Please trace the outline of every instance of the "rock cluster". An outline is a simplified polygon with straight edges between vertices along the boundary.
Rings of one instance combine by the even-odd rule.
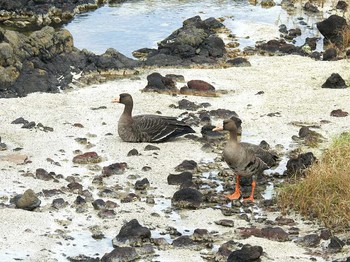
[[[92,0],[71,0],[65,1],[43,0],[35,0],[31,1],[27,0],[2,0],[0,3],[0,23],[8,27],[23,30],[23,29],[28,30],[39,29],[45,26],[58,26],[71,20],[72,20],[75,15],[81,13],[96,9],[105,1],[101,0],[100,1]]]

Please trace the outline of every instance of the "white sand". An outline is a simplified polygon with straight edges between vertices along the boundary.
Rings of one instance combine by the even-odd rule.
[[[289,124],[294,121],[320,125],[321,129],[314,129],[328,140],[344,131],[350,130],[349,117],[337,118],[329,116],[332,110],[339,109],[350,112],[350,89],[333,90],[320,87],[332,73],[339,73],[349,84],[350,76],[350,65],[348,61],[324,62],[298,56],[262,57],[249,57],[252,67],[220,69],[160,69],[156,71],[164,75],[168,73],[183,75],[186,80],[201,79],[214,85],[216,89],[229,90],[228,94],[216,98],[193,96],[173,96],[139,92],[147,84],[146,76],[154,70],[141,75],[139,80],[120,80],[57,94],[32,94],[22,98],[0,100],[1,141],[8,145],[8,150],[0,152],[0,194],[3,202],[8,203],[9,198],[30,188],[38,193],[44,189],[55,189],[64,187],[69,183],[61,178],[58,184],[21,176],[25,172],[34,172],[38,167],[66,177],[76,173],[84,187],[96,193],[96,185],[91,184],[92,179],[102,171],[92,171],[89,166],[73,165],[74,150],[94,151],[104,158],[101,167],[118,162],[128,162],[129,169],[122,175],[104,180],[111,186],[118,184],[132,189],[128,175],[137,175],[141,178],[147,177],[153,189],[148,192],[156,197],[157,205],[149,205],[142,201],[119,205],[116,218],[103,220],[97,216],[97,212],[90,208],[88,213],[77,213],[73,207],[53,212],[49,208],[52,200],[61,196],[72,205],[77,195],[67,194],[49,198],[39,197],[42,201],[41,213],[9,209],[0,209],[0,231],[2,235],[0,242],[0,261],[11,261],[15,258],[21,258],[25,261],[65,261],[63,254],[73,255],[84,254],[93,256],[97,253],[101,255],[112,250],[111,240],[119,231],[123,222],[135,218],[142,224],[153,229],[155,235],[165,231],[168,224],[181,231],[188,229],[190,234],[195,228],[204,228],[222,233],[232,231],[222,242],[237,238],[233,228],[226,228],[216,225],[214,221],[225,218],[234,219],[236,217],[224,217],[219,210],[203,209],[164,215],[163,209],[170,205],[170,199],[178,187],[168,185],[166,178],[171,173],[176,173],[174,167],[187,158],[199,162],[217,157],[216,153],[204,153],[201,149],[201,144],[185,138],[180,138],[171,142],[157,145],[161,151],[144,151],[145,144],[122,143],[116,132],[118,119],[122,109],[121,105],[112,104],[111,100],[123,91],[133,94],[135,103],[134,114],[161,112],[165,115],[177,116],[184,111],[168,107],[185,98],[197,103],[208,102],[212,105],[209,110],[222,108],[236,111],[243,120],[243,141],[260,142],[263,138],[272,146],[282,144],[287,152],[293,146],[292,135],[297,135],[300,127]],[[250,238],[241,242],[262,246],[266,253],[261,261],[310,261],[304,249],[291,242],[278,243],[264,239]],[[200,252],[173,249],[159,252],[158,261],[201,261]],[[23,129],[10,123],[19,117],[54,128],[53,132]],[[19,165],[1,159],[13,153],[27,156],[31,163]],[[88,227],[97,225],[108,238],[101,241],[92,240]],[[79,137],[87,138],[95,146],[89,149],[73,140]],[[64,240],[55,229],[63,230],[67,236],[74,236],[76,240]],[[126,157],[127,153],[135,147],[142,155],[135,157]],[[237,219],[234,227],[249,225],[242,220]],[[141,171],[142,166],[149,166],[153,169],[147,172]],[[280,117],[270,117],[266,114],[280,112]],[[59,162],[61,166],[51,164],[46,158]],[[82,124],[83,128],[73,127],[74,122]],[[90,110],[104,105],[108,109]],[[330,120],[329,124],[321,124],[320,120]],[[159,212],[159,217],[151,216],[151,212]],[[24,148],[19,152],[12,152],[17,147]],[[255,95],[260,91],[264,91],[264,95]],[[201,127],[195,127],[199,133]],[[222,122],[218,119],[214,124]],[[113,132],[113,136],[105,135]]]

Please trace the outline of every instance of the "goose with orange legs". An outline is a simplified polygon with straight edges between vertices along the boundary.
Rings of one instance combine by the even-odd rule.
[[[254,201],[254,193],[256,185],[256,177],[269,167],[262,159],[257,156],[255,151],[248,146],[238,142],[238,129],[235,121],[231,119],[223,120],[223,126],[218,126],[212,130],[215,131],[220,131],[224,130],[228,131],[230,137],[225,146],[223,152],[223,157],[228,166],[233,170],[236,175],[236,181],[235,190],[232,194],[225,196],[227,198],[231,200],[239,199],[241,197],[240,182],[240,177],[252,177],[251,192],[250,196],[243,201]]]

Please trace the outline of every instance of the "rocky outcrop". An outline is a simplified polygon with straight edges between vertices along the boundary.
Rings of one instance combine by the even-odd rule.
[[[16,29],[28,30],[39,29],[45,26],[58,26],[71,20],[77,14],[96,9],[107,0],[69,0],[65,1],[43,0],[0,0],[0,23],[8,27]]]
[[[184,21],[183,26],[161,42],[157,50],[150,50],[144,59],[138,60],[131,59],[111,48],[101,55],[97,55],[84,49],[80,50],[74,47],[73,38],[69,31],[65,29],[56,30],[50,26],[46,26],[29,34],[0,28],[0,98],[22,97],[34,92],[57,92],[68,88],[74,84],[83,85],[96,84],[122,76],[131,75],[138,73],[137,69],[146,66],[187,66],[195,64],[214,64],[224,57],[225,47],[223,40],[216,35],[217,30],[225,30],[224,25],[212,17],[202,21],[198,15]],[[19,1],[8,2],[0,0],[0,6],[7,10],[14,12],[26,10],[32,12],[31,5],[25,1]],[[42,8],[49,6],[50,1],[34,1]],[[36,18],[36,13],[31,13],[32,20]],[[69,8],[68,2],[64,7]],[[23,4],[20,9],[19,2]]]
[[[40,30],[32,32],[29,36],[15,31],[0,29],[0,98],[21,97],[33,92],[56,92],[68,88],[74,80],[74,75],[80,74],[80,81],[87,84],[96,82],[100,82],[113,77],[119,74],[126,75],[128,69],[132,69],[139,65],[138,61],[126,57],[113,49],[108,49],[103,55],[96,55],[85,50],[79,50],[74,47],[73,38],[69,31],[62,29],[56,31],[53,27],[46,26]]]
[[[216,36],[216,31],[225,29],[224,25],[214,18],[209,18],[205,20],[201,20],[200,16],[195,16],[184,21],[182,27],[176,30],[169,36],[163,40],[158,45],[158,49],[152,49],[154,50],[147,49],[145,65],[166,66],[180,65],[187,66],[194,63],[201,64],[207,63],[210,64],[217,63],[218,59],[223,57],[226,52],[225,49],[225,45],[223,41],[220,37]]]

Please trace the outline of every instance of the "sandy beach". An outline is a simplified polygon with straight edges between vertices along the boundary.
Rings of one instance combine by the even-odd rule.
[[[253,237],[240,240],[234,230],[241,226],[248,226],[249,222],[231,216],[235,223],[233,228],[219,226],[213,222],[226,218],[219,209],[172,210],[170,201],[178,186],[168,185],[167,175],[177,173],[174,168],[184,160],[193,160],[199,163],[209,162],[220,155],[216,152],[203,152],[201,143],[182,137],[168,143],[156,144],[160,151],[144,151],[146,143],[128,143],[121,141],[117,133],[117,123],[124,106],[110,103],[112,99],[125,91],[134,97],[134,114],[155,114],[158,110],[164,115],[178,116],[185,111],[170,106],[185,98],[196,103],[210,102],[208,110],[221,109],[234,110],[242,120],[242,140],[257,143],[265,139],[273,148],[282,144],[285,155],[296,146],[291,137],[297,135],[301,126],[292,123],[320,126],[314,129],[324,137],[325,141],[318,149],[302,148],[304,152],[312,151],[318,157],[322,148],[326,148],[333,137],[350,129],[349,117],[334,117],[329,114],[337,108],[350,113],[350,89],[322,89],[322,85],[332,73],[339,73],[348,84],[350,83],[350,63],[346,60],[326,62],[299,56],[248,57],[252,66],[221,69],[185,69],[167,68],[147,71],[132,79],[123,79],[81,88],[77,87],[57,94],[33,93],[25,98],[0,99],[0,140],[7,145],[8,149],[0,152],[0,199],[3,206],[0,210],[0,233],[0,261],[68,261],[67,257],[82,254],[93,257],[102,256],[113,249],[111,241],[118,233],[124,222],[136,218],[141,224],[150,228],[154,237],[160,235],[170,225],[182,233],[191,234],[195,228],[205,228],[220,235],[221,240],[214,244],[216,248],[226,241],[231,240],[262,246],[264,251],[261,261],[310,261],[310,256],[319,261],[327,261],[318,254],[323,252],[317,248],[315,255],[309,255],[308,250],[293,242],[279,242]],[[77,213],[73,203],[78,195],[69,192],[46,198],[40,193],[44,190],[65,188],[68,183],[65,179],[46,181],[34,178],[29,175],[39,168],[67,177],[72,176],[79,180],[83,187],[93,193],[93,199],[98,198],[96,185],[92,183],[93,178],[101,173],[101,167],[125,161],[128,167],[122,175],[112,176],[104,180],[106,186],[120,185],[123,193],[133,192],[134,177],[138,179],[147,178],[150,182],[150,188],[146,191],[155,198],[156,204],[147,204],[145,199],[129,203],[120,203],[120,199],[111,199],[120,205],[115,209],[116,217],[112,219],[102,219],[88,202],[88,212]],[[153,72],[183,75],[186,81],[198,79],[206,81],[216,88],[228,92],[217,97],[208,97],[158,94],[141,92],[147,83],[146,76]],[[208,250],[175,249],[155,251],[158,257],[151,261],[205,261],[202,257]],[[5,207],[11,198],[30,188],[38,194],[42,204],[34,212]],[[76,149],[85,152],[95,151],[104,160],[95,165],[80,165],[72,162]],[[20,117],[54,129],[46,133],[38,128],[26,129],[11,122]],[[319,225],[306,223],[297,216],[293,216],[303,235],[316,229]],[[58,210],[51,209],[52,199],[63,197],[70,204],[66,208]],[[105,237],[102,241],[91,238],[91,227],[98,227]],[[343,252],[330,255],[330,260],[349,257],[349,246],[345,246]],[[136,148],[141,155],[128,157],[127,153]],[[272,219],[279,216],[279,212],[262,214]],[[87,138],[88,144],[77,143],[76,138]],[[24,156],[17,162],[11,161],[14,156]],[[199,137],[201,126],[193,127]],[[222,119],[213,119],[213,125],[221,123]],[[150,171],[141,171],[144,166],[151,167]],[[186,83],[178,83],[179,88]],[[282,163],[279,169],[285,168]],[[275,112],[274,116],[267,115]],[[21,147],[20,151],[13,150]]]

